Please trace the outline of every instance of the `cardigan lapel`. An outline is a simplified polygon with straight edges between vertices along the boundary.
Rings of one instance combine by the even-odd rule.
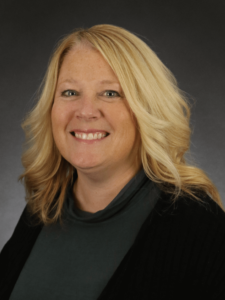
[[[37,226],[31,225],[32,220],[30,217],[26,206],[10,239],[3,248],[0,255],[0,300],[8,300],[22,269],[24,266],[26,261],[29,256],[37,238],[42,229],[43,225],[39,225]],[[168,196],[161,192],[160,198],[156,204],[152,211],[144,222],[131,248],[130,248],[118,267],[106,286],[98,298],[100,300],[108,299],[109,295],[119,287],[121,282],[125,275],[124,275],[129,264],[133,264],[137,257],[134,253],[140,248],[142,243],[141,241],[146,239],[146,233],[149,234],[151,229],[150,223],[156,218],[161,217],[161,212],[166,212],[169,207]]]
[[[9,299],[11,293],[27,259],[39,234],[43,226],[44,225],[31,226],[31,219],[29,216],[26,205],[19,220],[11,237],[5,245],[2,250],[0,254],[0,299],[5,300]]]

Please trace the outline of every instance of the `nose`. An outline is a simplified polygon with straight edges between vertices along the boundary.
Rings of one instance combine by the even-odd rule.
[[[80,119],[89,120],[96,119],[100,118],[101,114],[100,110],[98,106],[99,106],[96,100],[96,97],[92,95],[84,95],[83,97],[78,100],[77,99],[77,104],[76,109],[75,116]]]

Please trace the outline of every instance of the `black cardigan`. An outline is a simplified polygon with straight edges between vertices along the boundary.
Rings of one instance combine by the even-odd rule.
[[[225,213],[207,194],[202,194],[201,198],[205,204],[203,205],[187,197],[180,197],[175,204],[171,205],[169,194],[162,193],[156,205],[143,224],[133,245],[129,250],[97,300],[136,300],[187,299],[220,300],[225,299]],[[42,228],[42,224],[35,227],[30,225],[30,219],[26,206],[12,235],[12,236],[2,249],[0,256],[0,300],[8,300],[22,269]]]

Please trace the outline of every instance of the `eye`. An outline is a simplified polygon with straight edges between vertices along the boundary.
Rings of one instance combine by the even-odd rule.
[[[61,95],[64,96],[68,97],[72,96],[76,96],[75,95],[76,92],[73,90],[66,90],[62,92]]]
[[[113,94],[117,94],[119,97],[119,93],[115,91],[109,90],[107,91],[105,91],[105,93],[109,93],[110,95]],[[110,98],[111,98],[111,97],[110,96]]]
[[[62,92],[61,95],[67,97],[76,96],[77,94],[77,92],[73,90],[66,90]],[[107,90],[109,91],[105,91],[104,93],[108,93],[108,97],[107,95],[108,98],[113,98],[112,96],[114,93],[114,97],[118,96],[116,97],[119,97],[120,96],[118,92],[111,90]]]

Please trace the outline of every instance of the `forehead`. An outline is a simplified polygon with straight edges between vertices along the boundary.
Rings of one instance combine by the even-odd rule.
[[[118,79],[115,73],[99,51],[89,45],[85,45],[81,44],[72,48],[65,56],[60,69],[59,75],[60,79],[62,77],[65,79],[72,76],[74,80],[78,79],[89,80],[93,81],[96,80],[101,81],[105,80],[112,81],[119,83]]]

